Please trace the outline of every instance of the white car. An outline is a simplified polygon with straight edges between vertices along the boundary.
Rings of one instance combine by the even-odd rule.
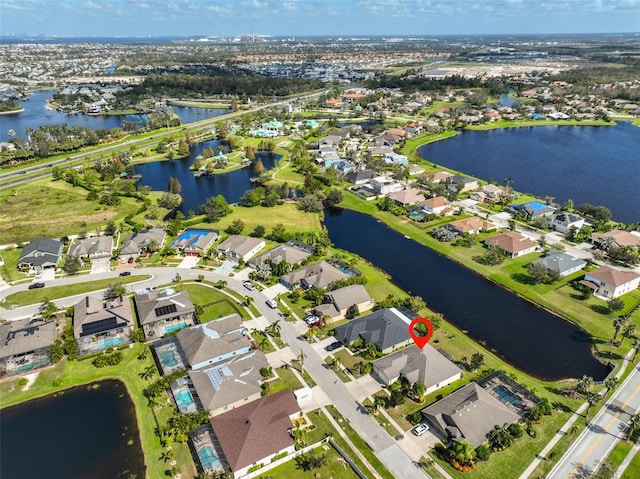
[[[428,425],[424,423],[419,424],[413,428],[413,432],[416,436],[420,436],[430,429]]]

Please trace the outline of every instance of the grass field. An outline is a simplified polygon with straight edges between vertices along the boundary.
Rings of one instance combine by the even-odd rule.
[[[47,287],[39,289],[18,292],[7,296],[3,306],[6,308],[24,306],[43,302],[45,299],[52,300],[88,293],[108,288],[112,284],[118,282],[126,284],[142,281],[149,279],[150,275],[133,275],[131,276],[85,282],[59,286]]]
[[[140,204],[137,200],[123,197],[120,205],[116,206],[101,205],[96,201],[86,201],[87,191],[79,187],[74,187],[62,181],[40,180],[0,191],[0,244],[11,244],[27,242],[42,236],[56,238],[78,233],[82,231],[89,232],[101,231],[108,221],[121,219],[129,213],[134,213]]]
[[[348,464],[341,465],[337,462],[341,456],[334,448],[327,444],[314,449],[315,455],[326,455],[326,464],[320,468],[308,471],[297,468],[294,460],[290,460],[258,477],[258,479],[288,479],[292,478],[311,479],[357,479],[358,477]]]

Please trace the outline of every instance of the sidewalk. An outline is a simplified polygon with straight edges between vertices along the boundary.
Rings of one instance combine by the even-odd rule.
[[[622,475],[633,459],[640,448],[640,443],[636,443],[623,460],[613,477],[613,479],[619,479]]]

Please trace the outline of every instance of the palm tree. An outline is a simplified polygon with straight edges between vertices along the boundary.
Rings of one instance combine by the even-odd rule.
[[[628,322],[628,317],[623,315],[617,317],[613,320],[613,324],[614,328],[615,329],[613,338],[612,338],[610,343],[613,344],[615,343],[618,335],[622,329],[622,328],[626,326]]]
[[[374,415],[378,415],[379,414],[379,410],[384,407],[386,403],[385,399],[381,396],[374,396],[374,400],[372,404],[372,408]]]
[[[469,465],[474,463],[475,457],[475,450],[472,445],[463,440],[455,443],[449,450],[450,458],[456,460],[463,465]]]
[[[276,321],[268,326],[265,330],[267,333],[273,337],[280,337],[281,328],[280,324],[280,320],[276,320]]]
[[[627,438],[631,438],[634,434],[636,431],[640,430],[640,414],[635,414],[630,417],[627,430]]]
[[[247,295],[247,296],[244,297],[244,302],[247,307],[250,307],[253,301],[253,297]]]
[[[155,374],[156,370],[155,371],[155,366],[152,365],[147,367],[138,375],[143,379],[146,380],[153,378]]]
[[[605,386],[606,388],[603,397],[607,398],[606,397],[611,390],[615,389],[615,388],[619,383],[619,379],[614,376],[610,376],[612,377],[607,378],[605,382]]]
[[[137,359],[142,361],[147,359],[149,353],[149,349],[146,347],[145,346],[139,354],[138,353]]]
[[[268,347],[269,343],[269,341],[266,335],[259,332],[259,333],[254,335],[254,338],[259,349],[263,351]]]
[[[504,449],[508,447],[513,443],[513,439],[506,426],[501,427],[497,427],[489,433],[488,438],[491,445],[494,450],[500,450]]]
[[[592,392],[588,392],[585,398],[587,402],[587,408],[585,412],[585,417],[587,417],[592,406],[596,403],[597,403],[600,398],[601,397],[597,394]]]
[[[336,356],[336,357],[333,358],[332,363],[332,367],[337,370],[338,370],[341,365],[342,365],[342,361],[341,358]]]
[[[574,388],[575,392],[585,395],[591,392],[591,389],[594,383],[594,379],[590,376],[584,375],[578,382]]]
[[[635,362],[637,355],[640,349],[640,340],[636,338],[635,338],[632,346],[634,350],[634,353],[631,360],[633,362]]]
[[[419,402],[423,403],[424,399],[424,395],[426,391],[427,388],[426,388],[425,384],[420,381],[417,382],[412,385],[412,392],[419,398]]]
[[[163,451],[160,457],[161,460],[166,463],[174,459],[175,455],[173,449],[168,449],[167,451]]]
[[[304,373],[304,360],[306,356],[301,348],[299,355],[298,353],[297,359],[299,360],[301,368],[300,372],[303,373]]]

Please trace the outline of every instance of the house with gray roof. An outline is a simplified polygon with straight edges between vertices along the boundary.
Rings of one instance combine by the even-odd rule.
[[[348,278],[346,274],[324,260],[304,267],[290,273],[283,275],[280,280],[283,285],[290,289],[294,289],[298,287],[305,289],[315,287],[323,289],[327,287],[333,282]]]
[[[346,179],[351,183],[357,185],[365,184],[365,183],[379,175],[375,171],[368,169],[363,170],[353,171],[347,174]]]
[[[210,411],[212,416],[216,415],[260,398],[261,394],[262,377],[260,373],[260,369],[269,365],[265,355],[259,350],[252,350],[247,353],[239,355],[204,368],[190,371],[188,377],[195,390],[197,397],[203,408]]]
[[[39,319],[27,319],[11,321],[0,324],[0,378],[5,376],[26,373],[35,369],[51,364],[51,359],[49,353],[49,347],[56,341],[56,322]]]
[[[559,274],[560,278],[576,272],[582,269],[587,265],[586,261],[572,256],[566,253],[556,250],[551,250],[546,253],[545,257],[533,262],[533,264],[541,264],[549,270]]]
[[[366,343],[371,342],[375,344],[378,350],[385,354],[409,344],[412,342],[408,327],[413,318],[409,318],[395,308],[385,308],[371,313],[367,315],[350,321],[334,328],[335,338],[343,344],[348,346],[360,337]]]
[[[163,248],[166,237],[166,232],[162,229],[152,229],[147,231],[134,233],[127,235],[120,249],[120,258],[126,262],[131,257],[136,259],[144,252],[151,252],[149,248],[153,247],[158,250]]]
[[[149,340],[157,339],[165,335],[192,325],[196,322],[195,308],[187,291],[177,292],[170,288],[163,290],[156,290],[135,294],[134,300],[139,322],[145,333],[145,337]]]
[[[216,251],[220,254],[224,254],[228,259],[232,259],[237,261],[241,259],[247,261],[259,251],[264,248],[266,243],[263,239],[238,235],[232,235],[216,247]]]
[[[171,246],[189,256],[197,256],[206,254],[213,244],[219,237],[218,231],[214,230],[194,229],[187,229],[182,233],[172,242]]]
[[[108,348],[131,343],[131,332],[134,326],[134,318],[129,298],[120,297],[106,302],[99,298],[87,296],[74,305],[73,318],[74,335],[78,344],[78,355],[84,355],[94,353]]]
[[[461,378],[462,372],[455,364],[430,345],[427,344],[421,349],[416,346],[410,346],[373,361],[372,375],[383,384],[388,386],[402,377],[411,385],[420,382],[426,386],[426,395]]]
[[[273,265],[281,263],[283,261],[290,265],[296,265],[302,262],[303,260],[312,255],[308,248],[302,249],[295,244],[285,243],[287,244],[281,244],[272,249],[253,258],[248,262],[248,266],[256,268],[267,261]],[[315,247],[311,249],[315,252]]]
[[[251,348],[251,343],[246,330],[239,315],[233,314],[216,320],[182,329],[176,335],[177,342],[185,357],[189,369],[196,370],[242,354],[248,353]]]
[[[30,274],[34,274],[40,272],[44,269],[53,268],[53,270],[61,258],[64,245],[62,241],[41,237],[25,246],[19,256],[17,264],[19,270]]]
[[[91,260],[103,258],[111,258],[113,247],[113,236],[98,236],[88,238],[76,240],[69,246],[68,256]]]
[[[330,316],[332,320],[336,320],[343,319],[347,311],[351,306],[356,305],[360,313],[371,309],[374,305],[374,301],[369,295],[364,285],[351,285],[325,293],[323,304],[317,306],[313,309],[319,317],[326,315]]]
[[[496,426],[501,427],[506,424],[511,424],[520,420],[520,416],[487,391],[473,381],[440,400],[421,410],[422,414],[438,433],[454,441],[459,441],[463,440],[475,447],[487,441],[487,436]]]

